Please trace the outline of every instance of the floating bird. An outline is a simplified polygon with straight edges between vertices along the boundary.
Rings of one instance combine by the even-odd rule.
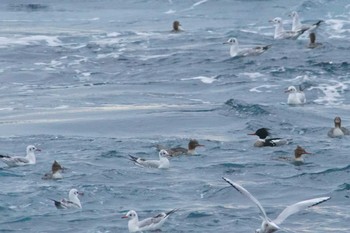
[[[182,31],[180,27],[182,26],[179,21],[178,22],[177,20],[173,22],[173,27],[172,32],[178,32]]]
[[[304,154],[312,154],[308,152],[303,148],[298,145],[294,151],[294,158],[286,157],[279,157],[278,159],[290,161],[293,161],[299,164],[304,162],[304,160],[302,156]]]
[[[57,209],[62,209],[77,208],[81,209],[82,207],[81,203],[78,196],[80,195],[82,196],[85,194],[81,192],[80,192],[76,189],[71,189],[69,192],[68,200],[64,198],[60,201],[59,201],[53,199],[49,199],[55,202],[54,203]]]
[[[165,150],[161,150],[159,153],[159,160],[148,160],[141,158],[135,157],[131,155],[129,155],[131,161],[132,161],[137,165],[144,167],[158,168],[162,168],[165,169],[170,167],[170,163],[168,159],[169,155],[167,151]]]
[[[32,164],[36,164],[35,150],[36,151],[42,151],[33,145],[29,145],[26,149],[26,156],[24,157],[12,156],[4,155],[0,155],[0,160],[2,161],[10,167],[20,166]]]
[[[129,219],[128,224],[128,228],[129,232],[137,232],[148,231],[159,230],[169,216],[170,215],[176,211],[178,209],[174,209],[166,213],[163,212],[153,217],[147,218],[143,220],[139,221],[138,218],[136,211],[132,210],[131,210],[124,216],[121,217],[123,218],[127,218]]]
[[[309,35],[310,42],[309,43],[307,47],[312,49],[318,47],[322,46],[322,43],[320,43],[316,42],[316,34],[313,32],[312,31]]]
[[[334,120],[335,127],[330,129],[328,133],[328,136],[333,138],[336,137],[340,137],[346,135],[350,135],[350,131],[346,128],[345,127],[341,127],[341,119],[338,115]]]
[[[257,233],[271,233],[275,232],[280,229],[279,225],[287,218],[291,215],[296,213],[307,208],[315,206],[324,202],[330,199],[330,197],[323,197],[311,199],[299,202],[294,204],[287,207],[278,215],[276,219],[272,220],[268,218],[266,213],[264,209],[258,200],[253,196],[244,188],[238,184],[231,181],[230,179],[223,177],[223,179],[239,192],[255,203],[261,212],[263,221],[260,228],[255,231]]]
[[[292,31],[305,30],[313,31],[314,30],[324,21],[322,20],[320,20],[313,24],[301,24],[298,13],[295,11],[293,11],[290,15],[292,18]]]
[[[305,94],[304,93],[299,86],[299,90],[297,90],[297,88],[293,86],[289,86],[285,92],[285,93],[289,93],[288,97],[287,102],[289,105],[298,105],[305,104],[306,102]]]
[[[159,150],[162,149],[166,150],[170,156],[187,155],[191,155],[195,154],[195,149],[198,147],[202,147],[205,145],[199,144],[199,142],[195,139],[191,139],[188,144],[188,148],[178,147],[168,149],[164,149],[164,147],[160,145],[157,145],[157,147]]]
[[[255,147],[263,147],[268,146],[272,147],[287,144],[291,141],[291,139],[273,138],[266,138],[270,135],[269,130],[270,129],[264,128],[259,128],[255,133],[251,133],[247,135],[255,135],[259,137],[259,138],[254,144]]]
[[[52,168],[50,173],[46,173],[42,178],[43,179],[62,179],[63,177],[61,173],[62,169],[63,169],[61,165],[55,160],[53,164],[52,163]]]
[[[266,51],[267,49],[271,47],[271,45],[258,46],[251,48],[239,48],[239,44],[237,39],[235,38],[231,38],[226,42],[223,43],[231,45],[230,50],[230,56],[233,57],[237,57],[254,56],[259,55]]]
[[[283,26],[282,19],[278,17],[274,18],[275,19],[268,21],[275,25],[275,28],[274,39],[296,39],[306,31],[308,29],[302,29],[295,31],[288,31],[284,30]]]

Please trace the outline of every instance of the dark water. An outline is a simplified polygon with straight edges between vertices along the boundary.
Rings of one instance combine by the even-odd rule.
[[[78,1],[1,1],[0,6],[0,137],[1,153],[23,155],[27,144],[35,144],[43,150],[37,154],[37,165],[9,169],[3,164],[0,170],[2,185],[0,190],[1,232],[127,232],[127,222],[119,217],[131,209],[136,210],[142,218],[175,208],[181,209],[163,225],[162,232],[253,232],[261,223],[257,207],[225,183],[220,177],[225,176],[243,185],[261,201],[273,220],[285,206],[306,199],[329,195],[333,198],[321,205],[292,216],[281,226],[289,232],[348,232],[350,184],[349,177],[350,167],[348,138],[331,139],[326,136],[336,114],[341,116],[344,126],[350,125],[349,108],[349,66],[350,6],[348,1],[179,1],[109,1]],[[321,18],[325,21],[317,31],[317,39],[324,47],[311,50],[306,48],[309,39],[305,35],[295,41],[273,41],[273,27],[267,21],[277,16],[284,18],[285,28],[291,28],[291,21],[288,15],[293,10],[298,11],[303,21],[312,22]],[[191,137],[206,145],[197,151],[197,156],[173,158],[169,170],[144,169],[136,166],[126,158],[130,153],[147,158],[157,158],[156,144],[169,146],[186,145]],[[230,37],[236,37],[241,45],[272,44],[272,48],[259,57],[229,58],[229,47],[222,44]],[[292,144],[276,148],[253,148],[255,138],[246,135],[261,127],[269,127],[274,136],[293,138]],[[65,197],[72,187],[83,191],[82,210],[57,211],[48,198]],[[296,107],[287,106],[285,88],[301,84],[306,86],[307,105]],[[42,181],[41,176],[49,170],[54,159],[67,168],[62,181]],[[286,161],[278,160],[279,156],[291,156],[297,144],[314,153],[305,157],[305,163],[298,166]],[[170,33],[172,21],[178,19],[185,31],[181,33]]]

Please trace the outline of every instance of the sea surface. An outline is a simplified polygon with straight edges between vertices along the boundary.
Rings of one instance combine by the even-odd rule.
[[[126,0],[38,0],[34,1],[2,0],[0,7],[0,154],[25,156],[26,145],[33,144],[43,150],[37,154],[37,165],[12,168],[0,163],[0,232],[54,233],[63,232],[95,233],[128,232],[127,220],[120,218],[130,209],[136,210],[140,219],[179,207],[162,227],[162,232],[180,233],[229,232],[241,233],[254,232],[261,224],[258,207],[222,180],[222,175],[242,185],[261,202],[270,218],[274,219],[286,206],[307,199],[331,195],[331,200],[289,217],[281,226],[285,232],[348,233],[350,228],[350,176],[349,137],[332,139],[326,136],[335,116],[340,116],[345,127],[350,127],[350,2],[346,0],[303,0],[299,1],[257,0]],[[273,41],[274,27],[267,21],[276,17],[282,17],[286,29],[291,29],[291,18],[287,16],[294,10],[298,12],[303,22],[309,23],[324,20],[317,32],[317,39],[324,47],[307,49],[308,37],[304,35],[293,41]],[[196,156],[184,156],[171,159],[169,169],[161,170],[135,166],[128,158],[129,154],[149,159],[158,159],[156,145],[173,146],[185,146],[192,137],[206,146],[198,148]],[[231,37],[237,37],[241,46],[272,44],[271,48],[262,55],[242,58],[230,58],[228,45],[222,44]],[[253,148],[256,137],[247,135],[262,127],[268,127],[274,137],[293,138],[292,144],[279,147]],[[50,198],[59,199],[67,196],[70,188],[76,188],[85,194],[81,199],[83,210],[57,210]],[[304,85],[307,101],[306,105],[293,107],[286,104],[287,96],[284,90],[291,85]],[[49,172],[54,159],[66,168],[62,181],[42,180],[43,173]],[[305,163],[296,165],[279,157],[292,157],[297,144],[313,154],[305,156]],[[173,20],[179,20],[184,31],[180,33],[170,33]]]

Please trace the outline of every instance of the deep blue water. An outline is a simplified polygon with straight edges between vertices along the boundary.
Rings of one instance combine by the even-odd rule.
[[[221,179],[225,176],[241,184],[258,198],[272,219],[287,205],[306,199],[330,195],[332,200],[289,217],[282,226],[290,232],[348,232],[350,184],[349,138],[333,139],[326,137],[336,115],[342,116],[343,126],[350,126],[349,105],[350,63],[350,4],[347,0],[259,1],[163,1],[141,0],[119,1],[106,0],[42,1],[1,1],[0,8],[0,153],[24,155],[27,144],[34,144],[42,149],[35,166],[8,168],[1,162],[0,177],[2,185],[0,191],[0,232],[127,232],[127,221],[119,218],[131,209],[137,210],[140,219],[175,208],[181,209],[167,220],[162,229],[163,232],[252,232],[261,225],[257,207]],[[325,46],[311,50],[306,48],[309,39],[305,35],[295,41],[273,41],[274,27],[267,21],[277,16],[283,18],[286,29],[291,27],[291,20],[287,15],[294,10],[298,11],[303,21],[310,22],[321,19],[325,21],[317,31],[317,40]],[[198,149],[197,156],[173,158],[169,170],[158,170],[137,167],[127,159],[129,153],[148,158],[157,158],[156,144],[169,146],[186,145],[191,137],[206,145]],[[271,49],[258,57],[230,58],[228,46],[222,44],[230,37],[236,37],[241,45],[272,44]],[[256,148],[252,146],[256,138],[246,135],[261,127],[270,127],[273,136],[293,138],[293,144],[274,148]],[[83,210],[58,211],[48,198],[66,197],[69,190],[74,187],[84,192],[85,196],[81,198]],[[294,107],[286,105],[287,95],[283,92],[289,85],[306,85],[307,105]],[[292,155],[297,144],[314,153],[305,157],[305,163],[298,166],[277,158]],[[67,168],[61,181],[45,181],[40,178],[49,170],[54,159]],[[178,19],[185,31],[181,33],[170,33],[172,21]]]

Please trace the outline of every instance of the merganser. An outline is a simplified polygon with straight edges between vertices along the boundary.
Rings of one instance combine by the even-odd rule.
[[[312,49],[317,47],[322,46],[322,43],[318,43],[314,41],[316,41],[316,34],[313,32],[312,31],[309,35],[310,42],[309,43],[307,47]]]
[[[180,27],[182,26],[179,21],[178,22],[177,20],[173,22],[173,27],[172,32],[178,32],[182,31]]]
[[[340,137],[346,135],[350,135],[350,131],[346,128],[345,127],[341,127],[341,119],[338,115],[334,120],[335,127],[330,129],[328,133],[328,136],[333,138],[336,137]]]
[[[267,49],[271,47],[271,45],[257,46],[252,48],[248,48],[240,49],[239,46],[238,40],[235,38],[231,38],[226,42],[223,43],[231,45],[230,50],[230,56],[233,57],[237,57],[254,56],[259,55],[266,51]]]
[[[278,17],[277,17],[272,20],[268,20],[275,25],[275,28],[274,39],[296,39],[306,31],[308,29],[302,29],[295,31],[288,31],[284,30],[283,26],[282,19]]]
[[[269,146],[271,147],[278,146],[286,144],[288,144],[291,139],[273,138],[267,138],[270,134],[267,128],[259,128],[255,133],[251,133],[247,135],[255,135],[259,137],[259,138],[254,144],[255,147],[262,147]]]
[[[144,167],[157,168],[165,169],[170,167],[170,163],[168,159],[169,155],[167,151],[165,150],[161,150],[159,153],[159,160],[148,160],[141,158],[135,157],[131,155],[129,155],[131,161],[132,161],[137,165]]]
[[[316,29],[323,21],[324,20],[320,20],[313,24],[301,24],[298,13],[295,11],[294,11],[288,16],[292,17],[292,31],[304,30],[308,30],[312,31]]]
[[[198,147],[202,147],[205,145],[199,144],[199,142],[195,139],[191,139],[188,144],[188,148],[187,149],[182,147],[174,147],[176,148],[165,149],[171,157],[181,155],[191,155],[195,154],[195,149]],[[157,145],[157,148],[160,149],[164,149],[164,147],[160,145]]]
[[[330,199],[330,197],[323,197],[306,200],[288,206],[278,215],[276,219],[272,220],[268,217],[264,209],[260,203],[255,197],[239,184],[235,183],[228,178],[222,177],[222,178],[236,190],[249,199],[257,206],[260,211],[262,215],[262,223],[260,228],[255,231],[257,233],[271,233],[275,232],[280,229],[281,229],[279,225],[283,223],[289,216],[298,212],[305,209],[318,205]]]
[[[0,155],[0,160],[2,161],[10,167],[20,166],[27,165],[36,164],[36,160],[35,151],[42,151],[33,145],[29,145],[26,149],[26,156],[24,157],[13,156],[13,157],[6,155]]]
[[[169,216],[176,211],[178,209],[174,209],[166,213],[163,212],[153,217],[150,217],[140,221],[138,220],[138,216],[136,212],[137,211],[131,210],[125,215],[121,217],[129,219],[128,224],[128,229],[130,233],[136,232],[149,231],[159,230]]]
[[[55,160],[53,164],[52,163],[52,168],[50,173],[46,173],[42,178],[43,179],[62,179],[63,177],[61,173],[61,172],[63,169],[61,165]]]
[[[287,102],[289,105],[298,105],[305,104],[306,102],[306,100],[304,92],[299,88],[299,90],[297,90],[297,88],[293,86],[289,86],[287,90],[285,90],[285,93],[289,93],[288,97]]]
[[[50,200],[54,201],[55,205],[57,209],[62,209],[77,208],[81,209],[82,207],[81,203],[78,197],[80,195],[84,195],[84,193],[80,192],[76,189],[72,188],[69,192],[68,200],[64,198],[60,201],[59,201],[52,199]]]
[[[302,156],[304,154],[312,154],[308,152],[303,148],[298,145],[296,149],[294,151],[294,161],[299,162],[304,162],[304,160]]]

